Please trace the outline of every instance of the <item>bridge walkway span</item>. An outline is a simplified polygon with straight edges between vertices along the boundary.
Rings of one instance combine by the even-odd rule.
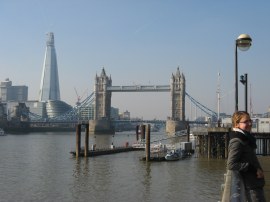
[[[169,85],[136,85],[132,86],[113,86],[107,87],[107,91],[114,92],[169,92],[171,89]]]

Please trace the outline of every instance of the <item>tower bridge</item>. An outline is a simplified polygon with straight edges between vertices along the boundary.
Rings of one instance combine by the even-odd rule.
[[[95,133],[108,131],[110,133],[113,129],[113,125],[112,127],[110,118],[111,110],[111,96],[113,92],[171,92],[171,114],[170,118],[166,123],[166,132],[173,133],[179,130],[183,130],[186,126],[185,119],[185,75],[181,74],[178,66],[176,73],[172,74],[171,78],[170,85],[149,85],[121,86],[112,86],[112,79],[106,75],[105,69],[103,68],[100,76],[96,76],[95,80],[94,95],[94,115],[93,120],[90,120],[90,131]]]
[[[211,117],[217,116],[217,113],[204,106],[189,95],[185,90],[185,78],[183,74],[181,74],[178,67],[175,74],[172,74],[170,85],[141,85],[119,86],[112,86],[112,79],[106,75],[104,68],[103,68],[100,76],[96,76],[94,90],[90,95],[80,102],[80,104],[75,106],[70,110],[60,116],[50,117],[45,120],[47,122],[62,123],[60,122],[75,123],[79,121],[89,122],[91,132],[98,133],[113,132],[113,126],[116,121],[112,121],[110,116],[111,114],[111,97],[112,93],[117,92],[170,92],[171,101],[170,108],[170,112],[171,114],[168,120],[166,120],[166,130],[169,134],[186,128],[187,122],[185,118],[185,98],[188,98],[193,104]],[[44,122],[44,118],[31,113],[31,123],[40,123]]]

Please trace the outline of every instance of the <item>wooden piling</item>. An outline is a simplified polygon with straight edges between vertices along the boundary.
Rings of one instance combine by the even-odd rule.
[[[188,123],[187,128],[187,142],[190,142],[190,127]]]
[[[224,154],[225,152],[224,157],[225,158],[227,159],[228,157],[228,140],[229,138],[227,133],[226,132],[224,140],[225,142],[225,149]]]
[[[146,138],[145,152],[146,154],[146,161],[150,161],[150,128],[151,128],[150,124],[147,125]],[[144,127],[145,129],[145,124]]]
[[[211,158],[211,133],[208,133],[208,158]]]
[[[77,124],[76,127],[76,157],[79,157],[80,156],[81,148],[81,124]]]
[[[85,124],[85,143],[84,156],[87,157],[88,157],[89,143],[89,124]]]
[[[141,139],[144,140],[145,138],[145,130],[146,126],[144,125],[140,125],[141,133]]]
[[[137,125],[136,128],[136,141],[140,140],[139,139],[139,125]]]

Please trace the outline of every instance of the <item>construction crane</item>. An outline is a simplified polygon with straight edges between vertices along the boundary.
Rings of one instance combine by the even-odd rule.
[[[81,96],[80,97],[75,87],[74,88],[75,92],[77,96],[77,99],[76,106],[80,106],[81,102],[81,100],[87,91],[87,89],[85,90]]]

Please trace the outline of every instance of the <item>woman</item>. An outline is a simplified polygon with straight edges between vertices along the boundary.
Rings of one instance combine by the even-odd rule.
[[[230,170],[235,170],[239,171],[243,178],[245,186],[248,201],[255,202],[266,202],[263,189],[265,183],[264,178],[264,174],[260,164],[257,158],[255,151],[257,147],[256,140],[254,136],[250,134],[252,126],[252,120],[250,119],[250,115],[246,112],[242,111],[238,111],[233,114],[232,121],[232,125],[233,127],[230,133],[229,152],[227,164],[227,168]]]

